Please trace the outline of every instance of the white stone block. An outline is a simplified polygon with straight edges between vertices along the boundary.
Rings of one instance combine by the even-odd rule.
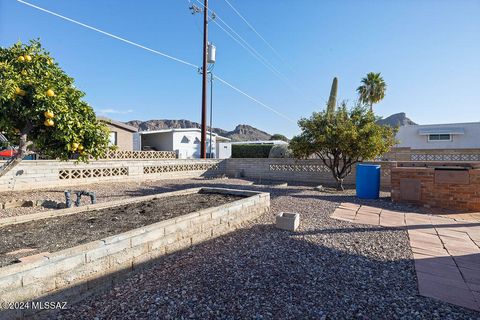
[[[283,230],[294,231],[299,227],[300,221],[300,215],[297,213],[292,213],[282,212],[276,216],[276,227]]]

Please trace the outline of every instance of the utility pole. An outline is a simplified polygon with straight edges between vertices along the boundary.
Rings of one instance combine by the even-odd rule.
[[[201,159],[206,159],[206,141],[207,137],[206,133],[207,119],[207,58],[208,36],[208,0],[204,0],[204,6],[203,11],[204,15],[204,19],[203,26],[204,24],[203,37],[203,56],[202,79],[202,109],[201,132]]]

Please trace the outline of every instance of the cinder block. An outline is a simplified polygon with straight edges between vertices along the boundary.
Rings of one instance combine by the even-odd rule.
[[[228,233],[232,230],[228,225],[229,224],[220,224],[222,225],[215,226],[212,230],[212,236],[215,237],[227,234]]]
[[[212,238],[212,229],[207,229],[209,230],[204,231],[194,234],[191,236],[191,240],[192,244],[197,244],[203,242]]]
[[[165,247],[170,244],[175,243],[173,242],[177,241],[176,234],[172,233],[174,234],[170,234],[163,236],[165,237],[160,238],[149,243],[149,250],[154,251]]]
[[[167,254],[189,247],[191,244],[191,238],[184,238],[186,239],[178,240],[176,241],[170,244],[169,244],[165,247],[166,251]]]
[[[280,229],[291,231],[295,231],[298,227],[300,222],[300,215],[297,213],[290,213],[282,212],[276,216],[276,227]]]
[[[127,249],[131,247],[131,239],[129,238],[120,241],[108,244],[102,247],[92,250],[86,252],[86,262],[88,263],[95,260],[121,251]]]
[[[7,295],[7,290],[18,288],[22,286],[22,277],[21,273],[18,273],[6,276],[0,278],[0,297]]]
[[[153,241],[158,239],[164,236],[165,232],[164,228],[161,228],[154,230],[140,234],[131,238],[131,246],[134,247],[138,245]]]
[[[185,221],[184,221],[172,224],[165,227],[165,235],[169,235],[168,234],[180,232],[189,228],[191,224],[191,221],[189,220]]]
[[[227,208],[222,208],[212,212],[211,215],[212,219],[220,218],[228,214],[229,213],[229,209]]]
[[[28,301],[33,300],[34,297],[39,297],[48,293],[55,290],[55,279],[52,277],[48,278],[45,278],[32,283],[13,290],[9,290],[6,300],[11,301]]]
[[[86,264],[84,264],[73,269],[58,275],[55,277],[56,289],[61,289],[73,285],[77,285],[83,281],[87,281],[89,279],[98,277],[107,273],[110,267],[110,262],[109,257],[104,257]]]

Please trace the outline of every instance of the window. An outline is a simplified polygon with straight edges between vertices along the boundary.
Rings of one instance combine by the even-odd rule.
[[[110,145],[117,145],[117,132],[111,131],[109,135],[109,139],[110,141],[109,140]]]
[[[200,141],[197,136],[194,141],[195,144],[200,144]]]
[[[452,139],[452,138],[451,134],[429,134],[428,137],[428,141],[451,141]]]
[[[181,139],[181,143],[190,143],[190,139],[186,136],[183,136],[182,141]]]

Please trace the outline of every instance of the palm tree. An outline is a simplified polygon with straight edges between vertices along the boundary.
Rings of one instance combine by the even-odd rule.
[[[369,72],[366,77],[361,80],[362,85],[357,88],[357,92],[359,93],[359,102],[368,105],[372,108],[372,105],[379,102],[383,99],[385,95],[386,87],[387,86],[380,73]]]

